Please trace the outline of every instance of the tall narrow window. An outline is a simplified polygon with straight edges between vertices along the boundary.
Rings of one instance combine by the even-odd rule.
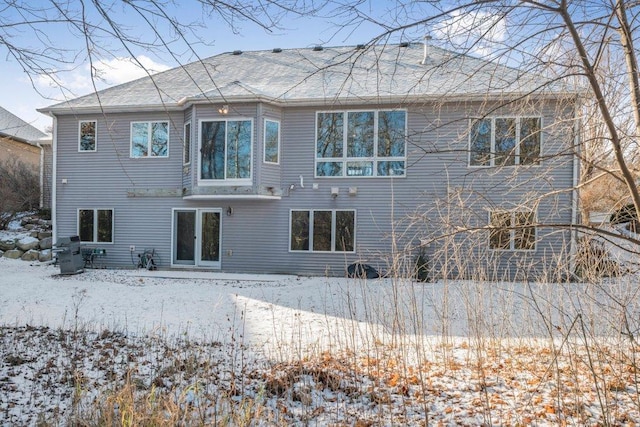
[[[135,158],[152,157],[168,157],[169,127],[169,123],[165,121],[159,121],[157,122],[131,122],[131,157]]]
[[[355,211],[351,210],[292,210],[290,220],[290,251],[335,252],[355,252]]]
[[[310,211],[291,211],[290,249],[293,251],[309,251],[309,223]]]
[[[80,209],[78,212],[78,232],[81,242],[104,243],[113,243],[113,209]]]
[[[539,163],[541,143],[540,139],[541,133],[541,123],[540,118],[524,118],[520,120],[520,164],[535,164]]]
[[[264,162],[269,163],[278,164],[279,162],[280,131],[280,123],[277,121],[269,120],[265,120],[264,129]]]
[[[200,181],[215,180],[247,180],[251,178],[252,162],[252,120],[218,120],[214,121],[201,121],[200,150]]]
[[[79,121],[79,141],[78,150],[81,152],[95,152],[97,149],[97,132],[96,134],[97,122],[95,121]]]
[[[191,160],[191,122],[187,122],[184,126],[184,151],[183,164],[186,165],[190,164]]]

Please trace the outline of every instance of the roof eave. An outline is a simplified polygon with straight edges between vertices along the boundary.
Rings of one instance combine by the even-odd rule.
[[[420,102],[441,101],[445,96],[447,102],[470,102],[503,99],[513,100],[531,96],[542,99],[574,98],[580,94],[570,91],[556,91],[543,93],[521,92],[502,92],[446,94],[425,94],[377,96],[361,97],[341,96],[317,98],[300,98],[292,99],[276,98],[265,96],[235,96],[210,98],[194,97],[185,97],[174,103],[145,105],[129,105],[43,108],[36,110],[42,113],[51,115],[68,114],[98,114],[136,112],[156,112],[160,111],[175,112],[183,111],[194,105],[212,104],[247,103],[253,102],[270,104],[278,107],[293,106],[321,106],[344,105],[381,104],[403,104]]]
[[[59,107],[49,108],[49,107],[38,109],[36,110],[43,114],[53,115],[68,114],[76,114],[80,115],[113,113],[134,112],[156,112],[160,110],[172,112],[180,111],[184,110],[184,107],[175,103],[167,103],[163,104],[131,105],[97,106],[89,106],[85,107],[81,106],[67,107]]]

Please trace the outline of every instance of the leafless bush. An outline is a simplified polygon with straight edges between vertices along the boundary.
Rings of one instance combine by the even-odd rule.
[[[0,229],[5,229],[18,212],[33,210],[39,207],[40,193],[39,177],[35,168],[15,158],[11,158],[0,162]]]

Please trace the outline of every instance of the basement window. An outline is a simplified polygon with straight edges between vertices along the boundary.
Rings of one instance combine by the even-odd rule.
[[[323,252],[355,252],[355,210],[292,210],[290,216],[290,251]]]
[[[113,227],[114,209],[78,209],[78,233],[81,242],[96,243],[113,243]]]
[[[535,250],[536,246],[536,238],[535,213],[531,211],[521,210],[515,211],[496,211],[490,212],[490,230],[489,245],[490,249],[508,251]]]

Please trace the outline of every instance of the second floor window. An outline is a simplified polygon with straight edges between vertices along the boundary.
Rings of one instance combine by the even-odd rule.
[[[190,163],[191,159],[191,122],[187,122],[184,126],[184,149],[183,164],[186,165]]]
[[[278,164],[279,162],[280,127],[280,123],[278,121],[270,120],[265,120],[264,131],[264,162]]]
[[[168,157],[169,127],[168,121],[155,121],[153,122],[131,122],[131,157],[135,158],[154,157]]]
[[[96,142],[97,144],[97,136],[96,132],[97,122],[95,121],[79,121],[79,143],[78,150],[81,152],[95,152],[97,149]]]
[[[318,112],[316,118],[316,177],[369,177],[404,176],[406,165],[406,110],[380,110],[378,111],[356,111]]]
[[[469,144],[469,165],[489,167],[494,166],[508,166],[534,164],[538,164],[541,150],[541,117],[496,117],[476,120],[471,123],[471,130]]]
[[[214,180],[251,180],[252,162],[252,120],[214,120],[201,122],[200,143],[200,172],[199,177],[201,181]]]

